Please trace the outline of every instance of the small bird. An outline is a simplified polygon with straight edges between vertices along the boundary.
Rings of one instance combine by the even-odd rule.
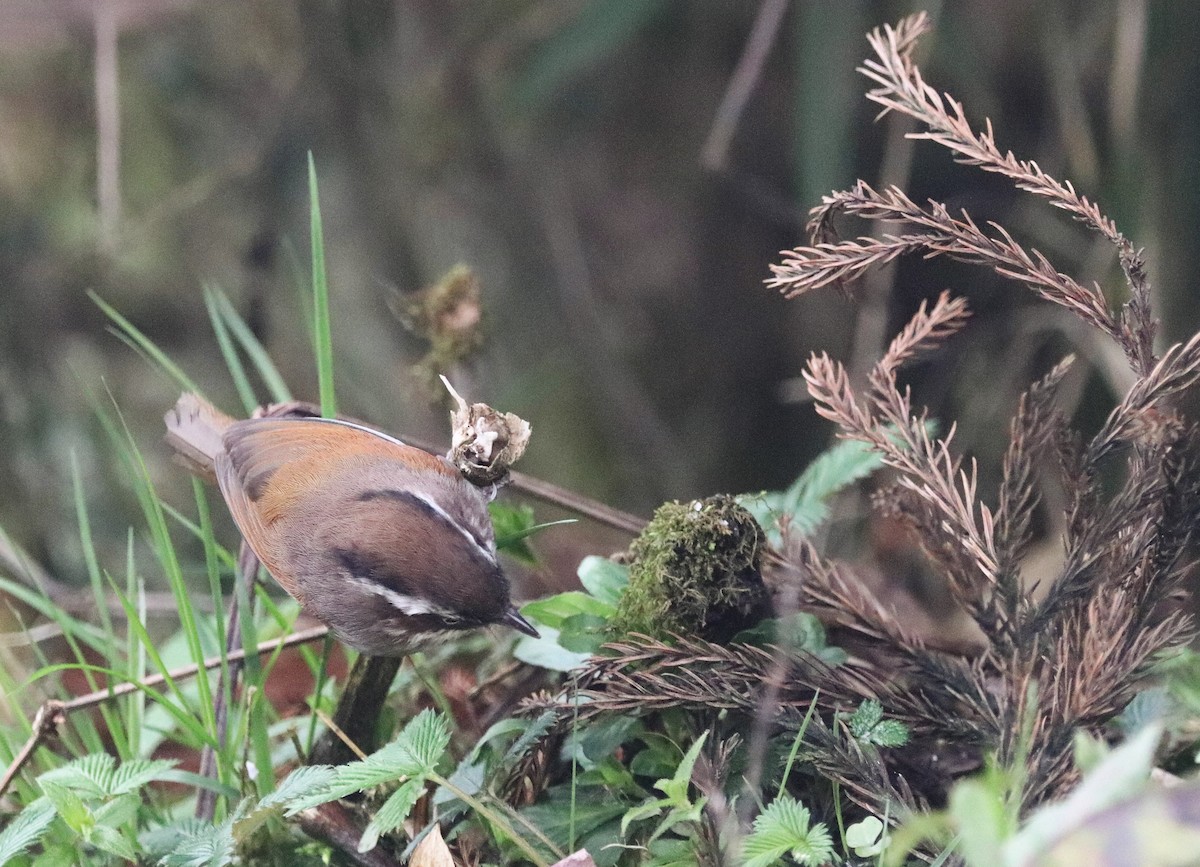
[[[444,460],[364,425],[344,420],[302,416],[234,420],[195,394],[185,393],[166,415],[167,440],[190,471],[215,480],[247,544],[279,584],[348,646],[374,656],[400,656],[466,629],[501,623],[533,637],[538,632],[510,603],[510,586],[498,563],[494,534],[484,495]]]

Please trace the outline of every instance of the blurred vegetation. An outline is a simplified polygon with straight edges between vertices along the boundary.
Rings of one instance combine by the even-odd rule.
[[[1102,371],[1082,386],[1080,416],[1102,419],[1113,387],[1087,338],[1006,282],[950,262],[902,262],[889,287],[866,285],[860,307],[825,293],[786,303],[761,285],[778,250],[800,242],[807,207],[856,179],[903,183],[916,199],[941,195],[979,220],[999,219],[1065,270],[1120,287],[1110,250],[992,178],[952,168],[937,147],[904,143],[902,121],[875,123],[854,66],[866,53],[865,30],[924,6],[939,20],[924,49],[926,76],[1002,129],[1001,143],[1092,195],[1148,253],[1168,339],[1196,329],[1199,269],[1190,239],[1200,221],[1200,119],[1185,94],[1200,92],[1200,7],[1180,2],[1011,3],[805,2],[788,6],[725,153],[705,166],[700,158],[761,4],[670,0],[515,0],[463,3],[411,0],[125,0],[72,5],[12,0],[0,6],[0,449],[0,527],[63,581],[84,582],[86,573],[69,496],[70,454],[78,455],[100,552],[119,561],[138,503],[118,482],[85,396],[110,390],[151,458],[154,480],[187,500],[187,483],[152,445],[177,389],[109,333],[88,289],[116,306],[231,409],[238,405],[207,327],[203,287],[223,288],[304,399],[317,396],[308,335],[296,327],[307,281],[305,151],[312,149],[321,172],[342,410],[411,436],[444,437],[443,420],[408,372],[429,349],[388,313],[390,296],[421,292],[463,262],[480,278],[488,343],[471,370],[458,372],[463,392],[532,419],[536,433],[526,470],[645,515],[662,500],[786,486],[829,437],[792,381],[809,352],[824,349],[862,368],[922,298],[948,285],[967,294],[978,318],[972,336],[911,372],[918,395],[938,417],[971,419],[958,441],[981,460],[985,491],[1018,393],[1060,351],[1071,348]]]

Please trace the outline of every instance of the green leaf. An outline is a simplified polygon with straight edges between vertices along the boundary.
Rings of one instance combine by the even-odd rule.
[[[613,606],[581,591],[569,591],[524,604],[520,612],[528,618],[535,619],[539,624],[560,629],[566,619],[579,614],[587,614],[602,618],[609,618],[616,611]]]
[[[651,840],[656,839],[673,824],[682,821],[692,821],[690,817],[696,806],[689,800],[688,796],[693,770],[707,736],[706,731],[691,746],[680,761],[671,777],[658,780],[653,786],[667,796],[661,799],[650,800],[627,811],[621,822],[621,829],[623,836],[632,822],[639,821],[656,815],[664,810],[671,810],[666,818],[651,835]]]
[[[614,715],[593,722],[582,729],[572,740],[576,741],[584,759],[591,763],[596,763],[610,756],[623,744],[635,739],[643,728],[642,720],[633,716]]]
[[[368,852],[376,846],[381,835],[392,831],[401,826],[424,791],[425,781],[423,777],[409,780],[400,786],[377,811],[365,829],[358,847],[358,852]]]
[[[178,825],[143,835],[142,840],[143,846],[152,853],[161,853],[158,867],[226,867],[235,863],[236,842],[232,830],[232,819],[218,825],[189,818]]]
[[[1066,830],[1077,826],[1142,789],[1148,779],[1163,732],[1162,723],[1154,723],[1146,726],[1109,753],[1066,798],[1038,810],[1004,849],[1008,863],[1029,863]],[[960,822],[966,817],[953,807],[957,785],[951,793],[952,811]]]
[[[859,858],[869,858],[878,855],[883,849],[887,842],[884,836],[884,824],[878,817],[868,816],[862,820],[847,827],[845,835],[845,843]]]
[[[581,666],[591,658],[591,654],[567,650],[558,643],[559,630],[541,624],[539,628],[539,637],[523,636],[517,643],[513,652],[515,658],[528,664],[554,671],[567,672]]]
[[[610,606],[616,606],[627,588],[629,581],[629,570],[627,565],[617,563],[608,558],[590,555],[582,560],[577,571],[578,576],[585,589],[594,597]]]
[[[773,800],[755,820],[753,830],[743,843],[744,867],[767,867],[787,854],[800,864],[822,864],[833,857],[833,840],[826,826],[822,822],[810,826],[809,810],[788,795]]]
[[[49,783],[67,788],[82,799],[99,799],[108,795],[112,790],[116,761],[114,757],[105,753],[97,753],[83,756],[61,767],[41,774],[38,778],[40,786]]]
[[[838,665],[846,661],[847,655],[841,648],[829,646],[826,642],[826,631],[818,618],[807,612],[796,612],[786,617],[765,619],[749,629],[741,631],[734,637],[733,642],[762,647],[777,646],[789,651],[797,651],[812,654],[830,665]]]
[[[39,841],[56,816],[55,807],[49,799],[43,797],[30,802],[0,833],[0,864],[6,864],[25,852],[30,847]]]
[[[94,810],[94,818],[97,823],[116,828],[136,819],[142,803],[140,795],[131,791],[106,802]]]
[[[646,845],[650,855],[650,860],[646,863],[646,867],[693,867],[696,863],[696,841],[692,839],[657,839]]]
[[[959,834],[959,850],[973,867],[1003,867],[1005,860],[1002,854],[1002,846],[1015,830],[1015,823],[1006,806],[1004,793],[1000,787],[985,779],[976,778],[960,781],[950,792],[948,810],[955,819]]]
[[[609,621],[607,617],[590,614],[577,614],[569,617],[563,622],[558,641],[566,650],[582,653],[594,654],[609,640],[608,627]]]
[[[707,736],[707,731],[697,739],[685,754],[671,779],[662,779],[655,783],[655,788],[664,792],[675,806],[684,806],[689,804],[687,795],[695,765]]]
[[[868,699],[863,701],[851,716],[848,721],[851,732],[856,739],[865,739],[871,731],[883,718],[883,711],[882,706],[877,700]]]
[[[230,331],[221,311],[215,292],[211,287],[205,286],[203,292],[205,304],[213,331],[226,366],[232,378],[246,415],[252,414],[259,404],[248,378],[243,364],[230,335]]]
[[[301,810],[337,799],[373,786],[403,778],[423,778],[433,771],[447,748],[450,738],[449,728],[444,716],[428,709],[423,711],[406,726],[395,740],[364,760],[351,763],[336,769],[333,781],[316,790],[289,801],[287,815],[293,815]]]
[[[896,720],[883,720],[872,729],[869,738],[870,742],[881,747],[892,748],[903,746],[908,742],[909,734],[907,727],[902,723]]]
[[[142,788],[151,782],[161,780],[175,765],[175,761],[161,760],[130,760],[122,763],[116,768],[111,777],[111,786],[109,794],[116,795],[132,792]]]
[[[577,786],[572,811],[571,784],[566,783],[551,788],[539,803],[523,808],[519,814],[534,826],[538,828],[557,846],[564,847],[571,845],[573,831],[575,843],[626,812],[628,805],[606,789],[595,786]]]
[[[540,523],[536,522],[533,508],[524,504],[511,504],[494,501],[487,506],[492,519],[496,544],[498,549],[528,565],[536,565],[538,561],[536,555],[525,540],[549,527],[578,523],[576,518]]]
[[[85,835],[88,842],[101,849],[129,861],[136,861],[138,854],[137,847],[117,829],[106,825],[96,825]]]
[[[93,824],[93,819],[89,810],[82,799],[69,788],[51,781],[38,781],[44,794],[53,805],[58,816],[77,834],[81,834]]]
[[[303,766],[292,770],[276,789],[251,807],[248,801],[243,801],[234,815],[232,827],[233,836],[243,840],[272,816],[282,814],[289,804],[311,793],[331,786],[337,777],[336,769],[328,766]]]
[[[883,719],[883,707],[877,700],[867,699],[862,702],[858,708],[849,718],[848,723],[852,736],[860,742],[885,747],[898,747],[907,743],[909,735],[907,728],[899,721]]]
[[[212,292],[217,306],[226,325],[251,361],[268,391],[273,402],[281,403],[293,400],[291,392],[266,350],[223,292],[214,288]]]

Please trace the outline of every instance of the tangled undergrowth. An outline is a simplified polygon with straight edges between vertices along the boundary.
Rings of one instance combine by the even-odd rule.
[[[1097,284],[1083,285],[998,226],[862,183],[827,197],[813,212],[810,244],[786,252],[767,283],[788,295],[840,285],[902,255],[949,256],[988,268],[1067,311],[1123,355],[1134,381],[1093,435],[1081,435],[1055,401],[1072,359],[1053,365],[1019,400],[993,506],[978,489],[976,466],[955,452],[953,425],[943,436],[900,381],[905,367],[951,340],[970,324],[966,301],[947,292],[924,302],[861,383],[826,354],[811,357],[804,375],[817,412],[837,425],[842,438],[786,491],[667,504],[621,558],[588,557],[578,571],[583,588],[523,606],[542,634],[508,646],[473,638],[404,667],[376,721],[391,743],[344,765],[313,759],[319,731],[336,734],[328,654],[303,661],[315,677],[310,709],[293,716],[261,700],[277,657],[246,656],[245,689],[228,691],[228,721],[210,710],[227,679],[209,683],[202,659],[225,645],[223,618],[196,616],[170,532],[180,528],[202,540],[215,601],[237,560],[215,540],[204,491],[197,487],[195,521],[159,500],[138,450],[110,410],[100,412],[143,503],[156,558],[177,593],[192,668],[171,673],[138,618],[140,579],[132,551],[124,588],[92,562],[96,598],[115,593],[137,633],[130,639],[65,614],[14,581],[1,585],[69,635],[95,701],[48,701],[17,738],[1,728],[14,815],[0,835],[0,861],[19,865],[134,860],[169,865],[383,863],[561,863],[571,851],[597,865],[902,863],[908,858],[967,864],[1090,863],[1073,832],[1118,827],[1133,841],[1140,817],[1173,815],[1144,846],[1145,864],[1156,844],[1187,853],[1197,784],[1132,797],[1157,761],[1164,729],[1176,758],[1194,755],[1200,666],[1184,649],[1194,625],[1185,601],[1200,500],[1198,428],[1179,411],[1178,397],[1200,379],[1200,336],[1158,352],[1142,255],[1089,199],[997,146],[991,127],[976,133],[959,104],[926,84],[911,55],[928,22],[920,14],[870,34],[870,99],[923,125],[917,134],[1065,212],[1114,246],[1128,299],[1115,311]],[[972,641],[952,645],[918,629],[851,564],[826,555],[819,534],[835,494],[884,467],[887,481],[873,494],[874,509],[908,528],[957,609],[973,624]],[[256,405],[240,358],[250,358],[277,401],[291,399],[264,354],[221,295],[209,294],[214,327],[248,412]],[[1037,585],[1023,572],[1050,480],[1063,492],[1061,563],[1053,580]],[[493,513],[502,550],[528,558],[531,511],[498,504]],[[260,593],[262,610],[242,618],[245,645],[262,647],[260,633],[289,626],[292,613]],[[158,753],[168,742],[212,756],[211,774],[183,774]],[[126,337],[190,389],[199,391],[137,329],[106,308]],[[837,226],[844,217],[905,227],[879,237],[842,238]],[[329,316],[322,272],[313,267],[317,320]],[[103,728],[72,709],[104,706]],[[108,692],[95,673],[138,684]],[[81,536],[93,559],[85,510],[80,508]],[[100,673],[78,645],[105,658]],[[1110,754],[1108,745],[1123,731],[1129,742]],[[55,731],[63,749],[46,748]]]

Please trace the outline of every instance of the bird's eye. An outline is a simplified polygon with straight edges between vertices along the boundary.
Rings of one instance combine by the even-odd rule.
[[[457,627],[463,624],[463,619],[461,616],[447,613],[447,614],[440,615],[444,625],[448,627]]]

